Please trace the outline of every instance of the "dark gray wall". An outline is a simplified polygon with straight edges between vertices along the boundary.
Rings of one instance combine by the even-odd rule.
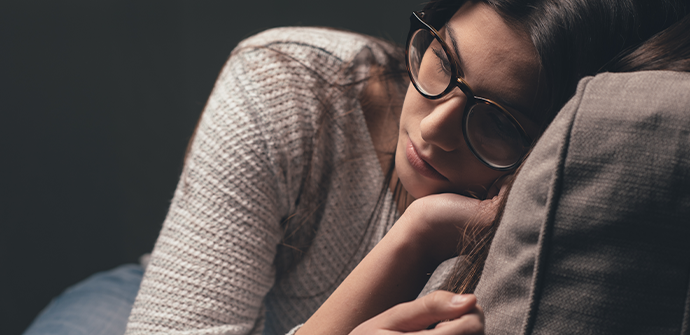
[[[293,1],[194,1],[74,0],[54,1],[6,0],[0,3],[0,172],[0,334],[19,334],[45,305],[65,288],[95,272],[137,260],[138,256],[150,250],[162,223],[180,172],[185,147],[219,70],[232,49],[241,39],[266,28],[288,25],[321,25],[348,29],[402,42],[406,34],[409,13],[423,0]]]

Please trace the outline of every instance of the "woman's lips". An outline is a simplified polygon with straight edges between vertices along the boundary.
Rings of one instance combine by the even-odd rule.
[[[431,179],[439,180],[443,181],[448,180],[436,170],[432,166],[419,156],[419,155],[411,140],[409,138],[406,150],[406,154],[408,161],[413,168],[421,175]]]

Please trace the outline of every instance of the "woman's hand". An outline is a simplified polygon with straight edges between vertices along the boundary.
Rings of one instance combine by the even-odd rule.
[[[413,334],[422,333],[431,335],[435,334],[454,335],[473,335],[484,334],[484,316],[481,308],[477,305],[475,295],[458,295],[445,291],[436,291],[422,298],[409,302],[399,304],[361,324],[349,334],[354,335],[384,334],[388,335],[399,334]],[[428,326],[439,322],[433,330],[427,330]]]
[[[481,200],[451,193],[435,194],[419,198],[410,204],[393,229],[398,230],[404,235],[409,236],[408,241],[419,250],[423,252],[429,261],[437,265],[444,261],[457,255],[458,245],[461,244],[465,245],[473,243],[475,237],[481,234],[494,220],[500,201],[505,193],[505,182],[508,178],[503,177],[490,190],[489,197],[485,200]]]

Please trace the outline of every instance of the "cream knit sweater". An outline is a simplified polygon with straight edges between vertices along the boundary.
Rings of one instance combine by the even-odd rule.
[[[391,54],[402,58],[402,51],[388,44],[362,35],[322,28],[281,28],[267,31],[243,41],[234,52],[220,74],[203,114],[168,214],[157,242],[130,317],[126,334],[283,334],[309,317],[393,224],[397,215],[391,208],[392,198],[389,191],[379,211],[380,215],[367,227],[384,179],[358,100],[363,84],[355,84],[367,75],[372,64],[386,65]],[[274,260],[282,256],[278,246],[288,234],[299,234],[312,241],[310,249],[292,271],[277,278]]]

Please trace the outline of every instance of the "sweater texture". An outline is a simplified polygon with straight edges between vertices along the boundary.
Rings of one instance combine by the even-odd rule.
[[[397,217],[390,191],[386,190],[379,207],[375,207],[383,186],[384,177],[358,99],[373,65],[403,70],[402,51],[393,45],[363,35],[323,28],[280,28],[263,32],[240,43],[224,67],[204,110],[185,162],[185,166],[161,232],[154,249],[129,320],[126,335],[155,334],[282,334],[307,320],[392,225]],[[287,271],[293,248],[309,250]]]

